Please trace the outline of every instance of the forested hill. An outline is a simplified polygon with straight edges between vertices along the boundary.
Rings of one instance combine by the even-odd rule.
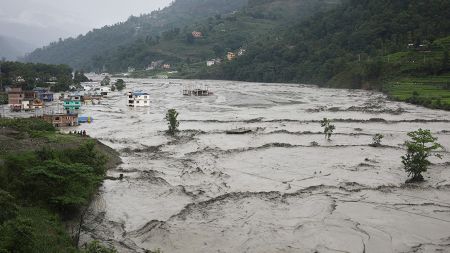
[[[140,39],[152,36],[158,36],[164,31],[177,27],[182,27],[187,24],[198,22],[212,16],[230,13],[239,9],[246,5],[247,0],[177,0],[167,7],[159,11],[155,11],[150,14],[142,15],[138,17],[131,16],[127,21],[104,27],[100,29],[94,29],[85,35],[81,35],[75,38],[70,38],[54,42],[43,48],[36,50],[24,58],[23,61],[53,64],[67,64],[78,69],[90,69],[93,56],[101,56],[104,51],[119,47],[121,45],[126,45]]]
[[[384,79],[391,79],[395,76],[437,75],[449,71],[448,52],[450,48],[445,39],[437,40],[450,35],[450,1],[446,0],[348,0],[340,6],[327,12],[319,13],[306,21],[301,22],[286,31],[275,34],[269,40],[256,42],[248,46],[247,54],[236,60],[198,73],[196,77],[270,82],[303,82],[327,85],[360,88],[380,85]]]
[[[161,60],[177,68],[194,63],[202,63],[214,57],[223,58],[228,51],[234,51],[248,44],[261,39],[266,40],[267,35],[278,32],[287,26],[321,11],[328,10],[335,7],[342,0],[177,0],[171,6],[148,15],[131,18],[126,22],[95,30],[75,39],[67,39],[38,50],[26,57],[26,61],[50,63],[63,63],[68,64],[77,69],[116,72],[126,71],[128,67],[143,69],[153,61]],[[194,30],[202,33],[201,38],[193,38],[191,34]]]
[[[214,15],[203,21],[186,24],[182,29],[176,28],[163,31],[159,37],[149,37],[145,39],[139,39],[132,43],[108,51],[101,55],[95,56],[92,65],[95,70],[105,66],[108,71],[117,72],[126,70],[129,65],[139,69],[144,69],[151,61],[162,60],[171,65],[181,72],[195,70],[199,66],[206,66],[205,62],[213,58],[225,58],[228,51],[237,52],[241,47],[245,49],[247,45],[260,40],[266,40],[270,34],[278,33],[288,25],[309,17],[315,13],[333,8],[338,4],[340,0],[250,0],[246,6],[238,11],[225,15]],[[201,38],[192,38],[191,31],[198,31],[202,33]]]

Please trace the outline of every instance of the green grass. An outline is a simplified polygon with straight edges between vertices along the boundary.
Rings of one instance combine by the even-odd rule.
[[[405,78],[395,81],[393,81],[385,85],[383,89],[395,100],[411,102],[411,103],[420,104],[432,108],[444,109],[449,110],[450,108],[450,75],[443,75],[441,76],[411,78]]]

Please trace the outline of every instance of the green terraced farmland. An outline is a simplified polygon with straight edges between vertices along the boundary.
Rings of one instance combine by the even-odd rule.
[[[441,75],[443,76],[414,78],[406,78],[388,83],[384,87],[384,91],[395,100],[404,101],[425,106],[428,107],[433,108],[450,110],[450,75]]]

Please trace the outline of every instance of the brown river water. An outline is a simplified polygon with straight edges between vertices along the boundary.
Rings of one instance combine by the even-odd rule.
[[[165,253],[178,252],[388,252],[450,252],[450,157],[448,151],[442,150],[443,160],[432,159],[433,164],[425,176],[427,182],[417,185],[404,185],[407,175],[403,169],[400,157],[406,152],[403,144],[409,132],[419,128],[430,129],[446,150],[450,150],[450,112],[428,109],[388,100],[380,93],[357,90],[320,89],[314,86],[291,84],[267,84],[221,81],[203,81],[130,79],[126,90],[143,90],[151,95],[151,106],[147,108],[127,108],[125,92],[116,92],[99,105],[91,105],[83,107],[83,114],[94,117],[94,122],[76,127],[120,152],[123,164],[107,173],[112,178],[124,173],[124,180],[106,180],[91,205],[82,232],[82,243],[94,239],[115,247],[121,252],[141,252],[158,249]],[[176,138],[166,135],[165,111],[174,107],[180,114],[180,132]],[[188,84],[206,84],[215,95],[207,97],[187,97],[182,95],[182,86]],[[319,121],[325,117],[332,119],[337,128],[330,142],[325,140]],[[225,131],[242,127],[253,129],[252,133],[244,135],[226,135]],[[382,133],[384,146],[376,148],[369,146],[375,133]]]

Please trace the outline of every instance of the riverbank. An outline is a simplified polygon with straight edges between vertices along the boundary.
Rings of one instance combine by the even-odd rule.
[[[24,119],[10,119],[2,118],[0,124],[0,251],[13,252],[91,252],[77,249],[77,236],[73,226],[68,230],[69,224],[77,223],[81,210],[88,204],[105,177],[107,170],[116,167],[121,161],[117,152],[93,138],[60,133],[51,125],[41,120],[32,118]]]

